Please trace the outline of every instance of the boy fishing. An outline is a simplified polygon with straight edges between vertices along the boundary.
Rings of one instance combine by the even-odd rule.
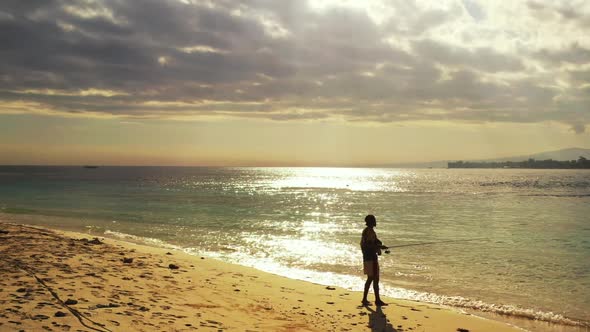
[[[389,247],[384,246],[377,236],[373,228],[376,227],[376,219],[374,215],[367,215],[365,218],[366,227],[363,231],[360,243],[363,255],[363,260],[364,274],[367,274],[367,279],[364,288],[362,303],[364,305],[370,305],[367,299],[368,291],[372,282],[375,295],[375,304],[378,306],[383,306],[388,305],[380,299],[379,290],[379,272],[378,255],[380,255],[382,249],[386,250]]]

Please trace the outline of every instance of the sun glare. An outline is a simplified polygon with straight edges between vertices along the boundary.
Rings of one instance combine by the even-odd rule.
[[[396,172],[391,170],[386,171],[377,169],[343,168],[289,168],[284,175],[275,180],[272,185],[276,188],[303,188],[307,189],[316,188],[326,188],[342,190],[369,191],[382,189],[383,178],[386,177],[396,176]]]

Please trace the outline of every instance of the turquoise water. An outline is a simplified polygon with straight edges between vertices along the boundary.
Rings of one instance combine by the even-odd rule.
[[[559,324],[539,325],[531,329],[553,331],[588,331],[587,327],[564,327],[560,324],[588,324],[590,314],[590,170],[447,169],[243,168],[123,167],[100,167],[96,169],[77,167],[5,167],[0,167],[0,219],[86,232],[164,246],[174,246],[198,255],[206,255],[291,277],[360,290],[363,281],[359,243],[365,215],[371,212],[377,216],[377,234],[385,244],[394,247],[391,254],[381,256],[383,290],[390,296],[447,304],[481,312],[499,313],[507,317],[524,317]]]

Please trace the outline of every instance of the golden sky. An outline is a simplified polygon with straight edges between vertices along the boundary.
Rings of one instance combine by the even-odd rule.
[[[590,148],[590,33],[590,4],[586,1],[496,1],[457,0],[439,1],[305,1],[297,0],[213,1],[146,0],[141,2],[91,0],[74,3],[49,0],[35,3],[8,1],[0,5],[0,136],[0,164],[201,165],[366,165],[460,159],[481,159],[534,153],[571,147]]]

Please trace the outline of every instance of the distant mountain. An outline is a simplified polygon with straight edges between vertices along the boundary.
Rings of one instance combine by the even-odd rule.
[[[531,158],[537,160],[545,160],[550,159],[562,161],[571,160],[576,160],[581,156],[590,159],[590,149],[576,148],[568,148],[559,150],[526,155],[498,158],[473,160],[469,159],[463,159],[463,161],[486,162],[492,162],[496,161],[499,162],[512,161],[517,162],[527,160]],[[397,168],[446,168],[449,161],[453,162],[459,160],[444,160],[442,161],[407,163],[386,164],[380,165],[372,165],[372,167]]]
[[[581,156],[590,159],[590,149],[576,148],[567,148],[569,149],[564,149],[527,155],[493,159],[483,160],[478,161],[520,161],[527,160],[531,158],[537,160],[546,160],[550,159],[562,161],[571,160],[577,160]]]

